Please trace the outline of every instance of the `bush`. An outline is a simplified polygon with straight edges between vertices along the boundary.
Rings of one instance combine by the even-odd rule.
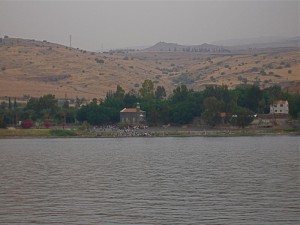
[[[7,124],[6,123],[3,115],[0,115],[0,128],[6,128]]]
[[[44,122],[44,127],[48,129],[52,124],[51,123],[47,121],[48,122]]]
[[[97,58],[94,60],[98,63],[104,63],[104,60],[102,59]]]
[[[75,131],[69,130],[51,130],[49,131],[50,135],[55,136],[75,136],[77,135]]]
[[[32,121],[22,121],[21,126],[23,129],[27,129],[31,128],[34,124]]]

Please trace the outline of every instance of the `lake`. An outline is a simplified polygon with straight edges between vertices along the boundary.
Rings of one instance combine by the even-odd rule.
[[[230,137],[222,138],[196,137],[174,138],[146,138],[52,139],[0,139],[0,224],[103,224],[107,225],[134,224],[152,225],[169,224],[249,225],[288,224],[300,224],[300,170],[299,137],[289,136],[265,136],[261,137]]]

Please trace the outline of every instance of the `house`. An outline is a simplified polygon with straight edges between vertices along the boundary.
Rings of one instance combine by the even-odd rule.
[[[274,101],[273,104],[270,105],[270,114],[287,114],[289,113],[288,102],[289,101],[283,100],[277,100],[279,101]]]
[[[140,107],[139,103],[138,102],[136,108],[124,108],[124,109],[120,111],[120,122],[125,123],[133,124],[137,124],[144,123],[145,121],[146,116],[146,112],[141,110]]]

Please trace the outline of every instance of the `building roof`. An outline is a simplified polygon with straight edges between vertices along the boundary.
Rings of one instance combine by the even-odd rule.
[[[122,112],[128,112],[133,113],[137,112],[137,109],[135,108],[124,108],[124,109],[120,111]]]
[[[137,113],[138,111],[138,109],[136,108],[125,108],[119,112],[123,112],[132,113]],[[144,112],[145,111],[139,110],[140,112]]]
[[[277,100],[279,101],[274,101],[273,105],[274,104],[278,104],[277,105],[281,104],[285,104],[289,103],[285,100]]]

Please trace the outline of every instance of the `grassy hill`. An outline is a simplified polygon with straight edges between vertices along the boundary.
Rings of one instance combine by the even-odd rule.
[[[12,96],[21,97],[25,95],[38,96],[51,93],[60,98],[66,97],[70,98],[81,97],[89,98],[104,98],[106,93],[110,90],[115,90],[118,83],[127,91],[133,89],[137,91],[145,79],[152,79],[156,85],[163,85],[169,93],[178,85],[185,84],[194,89],[199,90],[210,84],[225,84],[232,88],[241,83],[255,83],[263,88],[277,83],[281,84],[290,91],[299,92],[300,86],[300,67],[299,48],[275,48],[242,50],[224,54],[212,52],[152,52],[140,51],[132,52],[122,51],[106,53],[89,52],[43,41],[39,41],[9,38],[1,39],[0,46],[0,96]]]

